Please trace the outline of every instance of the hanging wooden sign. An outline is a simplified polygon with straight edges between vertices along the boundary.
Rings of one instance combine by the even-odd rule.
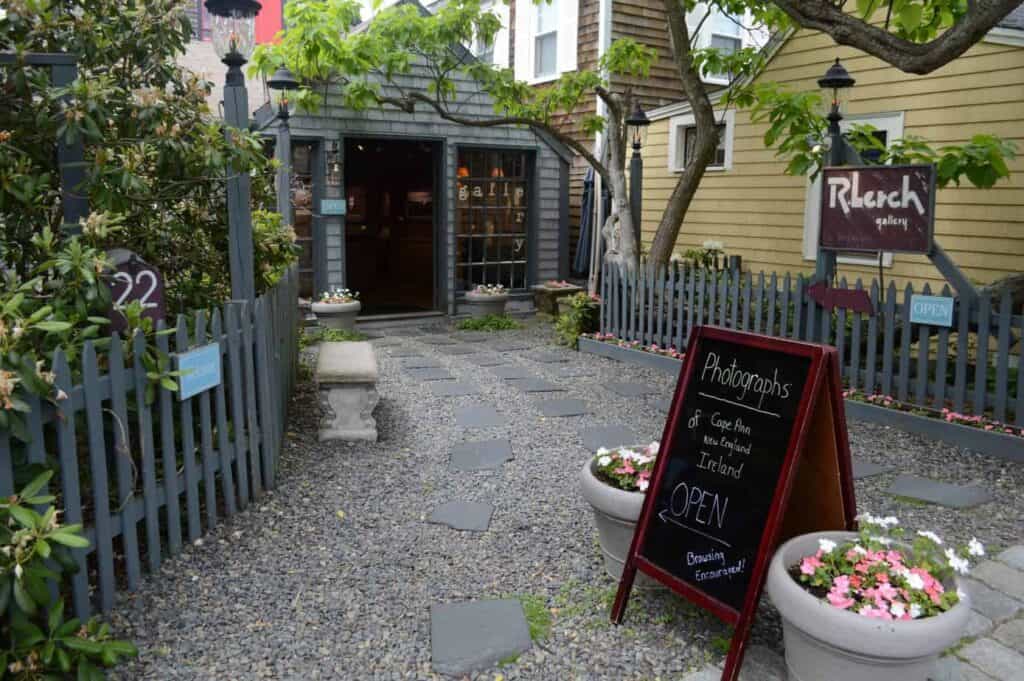
[[[835,348],[710,327],[699,327],[691,338],[661,442],[660,454],[622,575],[611,617],[616,624],[621,623],[637,569],[735,627],[722,677],[723,681],[736,679],[772,553],[781,541],[810,531],[853,529],[856,516],[851,463]]]

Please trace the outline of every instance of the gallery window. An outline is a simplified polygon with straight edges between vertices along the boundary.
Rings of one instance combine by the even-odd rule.
[[[456,291],[467,291],[481,284],[500,284],[510,289],[524,289],[528,286],[529,176],[529,153],[519,151],[472,149],[459,149],[456,188]]]

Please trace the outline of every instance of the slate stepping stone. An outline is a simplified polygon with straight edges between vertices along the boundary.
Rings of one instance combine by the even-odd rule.
[[[446,336],[424,336],[417,339],[420,342],[431,345],[452,345],[456,344],[456,341]]]
[[[570,378],[586,376],[590,374],[587,367],[579,366],[560,366],[553,369],[555,377],[565,377]]]
[[[487,367],[505,365],[508,361],[502,356],[490,354],[477,354],[472,356],[461,356],[460,359],[464,359],[466,361],[483,367]]]
[[[852,458],[853,475],[854,479],[861,479],[881,474],[892,470],[891,468],[873,463],[856,456]]]
[[[453,397],[458,396],[471,395],[479,393],[479,388],[474,384],[461,381],[435,381],[430,384],[430,389],[435,395],[443,397]]]
[[[542,415],[546,417],[563,417],[583,415],[590,413],[587,407],[583,400],[575,399],[554,399],[538,401],[536,404]]]
[[[449,355],[465,355],[477,353],[478,349],[471,346],[461,345],[442,345],[437,348],[438,352]]]
[[[497,469],[514,456],[509,439],[497,439],[484,441],[462,442],[451,448],[449,468],[454,471],[476,471]]]
[[[389,350],[390,356],[397,358],[408,358],[421,356],[417,350],[411,348],[400,347]]]
[[[485,503],[461,501],[452,501],[434,509],[428,518],[428,522],[447,525],[455,530],[482,532],[488,529],[494,506]]]
[[[503,426],[507,424],[507,420],[497,412],[494,408],[487,406],[469,406],[455,409],[455,420],[457,426],[472,428],[482,428]]]
[[[546,392],[565,391],[563,387],[541,378],[531,378],[509,379],[508,384],[525,392]]]
[[[564,354],[549,352],[539,352],[529,356],[528,359],[542,363],[557,363],[568,362],[569,358]]]
[[[498,366],[493,369],[493,371],[499,378],[507,380],[514,379],[521,379],[534,378],[535,376],[525,368],[520,366]]]
[[[409,357],[402,362],[402,367],[409,369],[432,368],[440,368],[445,365],[437,359],[421,356]]]
[[[408,372],[409,376],[414,379],[424,381],[453,380],[455,378],[446,368],[420,368],[418,369],[413,369]]]
[[[968,485],[964,486],[940,482],[904,473],[898,476],[888,488],[887,494],[906,497],[954,508],[968,508],[992,501],[992,495],[985,489],[976,485]]]
[[[610,381],[602,385],[607,389],[623,397],[637,397],[657,393],[658,389],[648,385],[634,382]]]
[[[490,349],[500,352],[511,352],[529,349],[530,345],[528,343],[519,341],[507,341],[489,345]]]
[[[504,599],[431,605],[431,662],[434,672],[460,677],[465,676],[476,670],[487,668],[504,659],[518,655],[530,649],[531,643],[529,628],[519,601],[514,599]]]
[[[641,440],[632,429],[619,425],[603,425],[580,429],[579,434],[584,447],[593,452],[602,447],[611,448],[628,445],[635,445],[641,443]]]

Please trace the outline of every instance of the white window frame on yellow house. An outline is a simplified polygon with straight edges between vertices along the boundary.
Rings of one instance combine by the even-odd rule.
[[[685,129],[696,127],[695,118],[692,113],[676,115],[669,120],[669,130],[668,167],[671,172],[680,173],[685,170]],[[720,139],[720,143],[724,148],[724,163],[720,165],[711,164],[707,167],[706,172],[719,172],[731,170],[733,163],[733,141],[735,125],[735,111],[731,109],[723,114],[716,113],[716,120],[725,127]]]
[[[818,252],[818,241],[820,226],[821,180],[820,175],[807,183],[804,212],[803,247],[803,256],[805,260],[816,261]],[[839,124],[844,133],[856,125],[870,125],[878,130],[886,132],[888,144],[904,136],[904,111],[869,114],[848,115]],[[877,266],[878,262],[877,256],[863,256],[841,255],[837,259],[837,263],[854,265]],[[885,252],[882,258],[882,266],[891,268],[893,261],[893,253]]]

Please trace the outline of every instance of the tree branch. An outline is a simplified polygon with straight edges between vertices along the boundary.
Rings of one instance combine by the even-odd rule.
[[[928,43],[914,43],[847,13],[841,7],[827,0],[773,0],[799,26],[820,31],[830,36],[839,44],[851,46],[880,59],[904,72],[916,74],[927,74],[943,66],[964,53],[1008,14],[1020,4],[1020,0],[976,0],[962,19],[941,35]]]

